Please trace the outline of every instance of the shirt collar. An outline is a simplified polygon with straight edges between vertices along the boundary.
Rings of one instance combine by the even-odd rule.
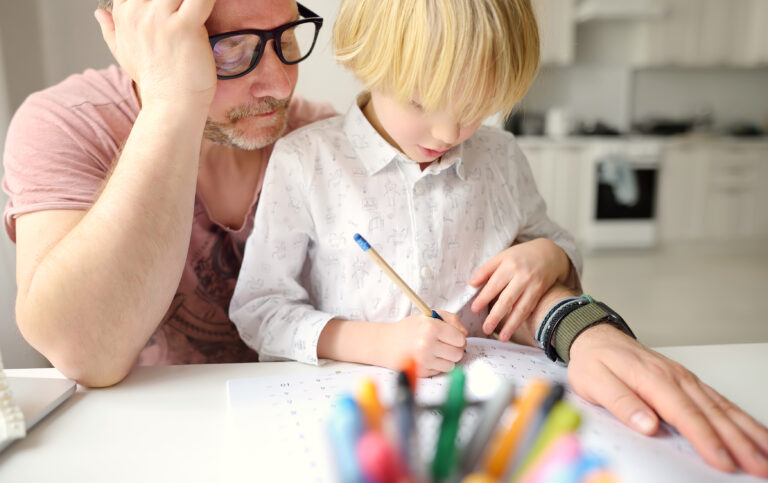
[[[394,160],[403,155],[383,138],[370,123],[363,113],[362,108],[370,99],[370,93],[366,91],[358,95],[356,101],[346,114],[344,122],[344,131],[358,158],[369,175],[375,174]]]
[[[344,125],[344,131],[358,158],[369,176],[378,172],[394,161],[399,160],[403,162],[416,164],[399,151],[388,143],[376,130],[367,119],[362,111],[362,107],[370,101],[370,92],[364,91],[358,95],[356,101],[350,108],[345,116]],[[457,175],[462,181],[466,180],[466,168],[463,162],[464,142],[446,152],[439,163],[433,163],[422,174],[437,174],[447,169],[454,167]]]

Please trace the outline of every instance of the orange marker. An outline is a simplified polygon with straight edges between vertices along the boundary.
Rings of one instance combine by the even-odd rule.
[[[507,429],[500,429],[490,446],[484,462],[485,472],[491,476],[497,478],[503,477],[508,462],[514,460],[515,454],[528,426],[538,411],[539,407],[550,390],[550,386],[546,382],[539,380],[535,380],[526,386],[523,393],[513,406],[515,412],[513,420]]]
[[[368,430],[377,431],[381,431],[383,417],[386,411],[380,402],[378,397],[375,383],[370,379],[365,379],[362,383],[357,394],[357,402],[360,407],[364,417]]]
[[[415,394],[417,377],[416,378],[417,368],[416,363],[413,357],[408,356],[410,357],[406,357],[402,364],[401,370],[405,373],[412,393]]]

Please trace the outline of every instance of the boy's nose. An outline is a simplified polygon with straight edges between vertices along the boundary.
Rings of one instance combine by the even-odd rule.
[[[448,145],[454,145],[459,140],[461,125],[456,122],[442,122],[434,126],[432,130],[432,136],[436,139]]]
[[[265,46],[265,50],[257,66],[249,76],[251,79],[250,91],[254,98],[271,97],[278,99],[284,99],[290,96],[296,80],[297,74],[297,65],[287,65],[281,62],[276,53],[272,44],[275,41],[270,41],[270,44]]]

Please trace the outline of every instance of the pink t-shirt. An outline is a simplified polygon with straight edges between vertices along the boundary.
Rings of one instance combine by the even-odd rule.
[[[3,188],[9,196],[4,215],[5,229],[15,242],[15,220],[21,214],[45,210],[70,209],[86,210],[94,203],[113,162],[117,159],[139,112],[139,103],[130,78],[123,70],[113,66],[103,70],[91,70],[71,76],[59,84],[30,96],[16,112],[9,128],[5,147]],[[211,220],[207,208],[200,197],[196,195],[191,240],[180,285],[162,322],[141,353],[138,363],[142,365],[257,361],[257,354],[243,343],[228,316],[228,307],[241,265],[244,243],[253,226],[253,215],[261,186],[259,182],[251,209],[241,229],[234,231]],[[294,96],[288,114],[288,132],[305,124],[336,114],[329,104],[313,104]],[[263,151],[265,158],[271,154],[271,146]]]

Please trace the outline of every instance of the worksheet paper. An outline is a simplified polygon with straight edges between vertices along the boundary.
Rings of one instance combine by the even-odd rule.
[[[369,366],[349,366],[342,370],[330,369],[302,375],[288,375],[228,380],[227,387],[233,443],[240,457],[252,462],[253,475],[281,475],[283,481],[306,481],[327,482],[336,481],[332,450],[326,431],[332,407],[340,394],[354,394],[364,378],[374,379],[383,404],[389,406],[393,399],[396,386],[396,372]],[[706,465],[687,442],[672,429],[664,424],[658,435],[651,437],[641,436],[625,426],[608,412],[583,400],[569,388],[565,368],[555,365],[538,349],[481,338],[470,338],[461,364],[466,372],[466,398],[470,401],[486,400],[493,394],[501,379],[512,381],[519,392],[530,380],[538,378],[566,385],[566,397],[580,412],[582,419],[579,435],[585,449],[606,458],[613,470],[626,482],[733,482],[765,481],[742,474],[732,475],[719,472]],[[423,462],[431,461],[441,420],[439,410],[423,410],[418,418],[419,452]],[[448,386],[448,376],[418,379],[416,391],[417,404],[423,406],[439,405],[444,399]],[[470,438],[481,406],[466,408],[462,415],[458,440],[460,446]]]

